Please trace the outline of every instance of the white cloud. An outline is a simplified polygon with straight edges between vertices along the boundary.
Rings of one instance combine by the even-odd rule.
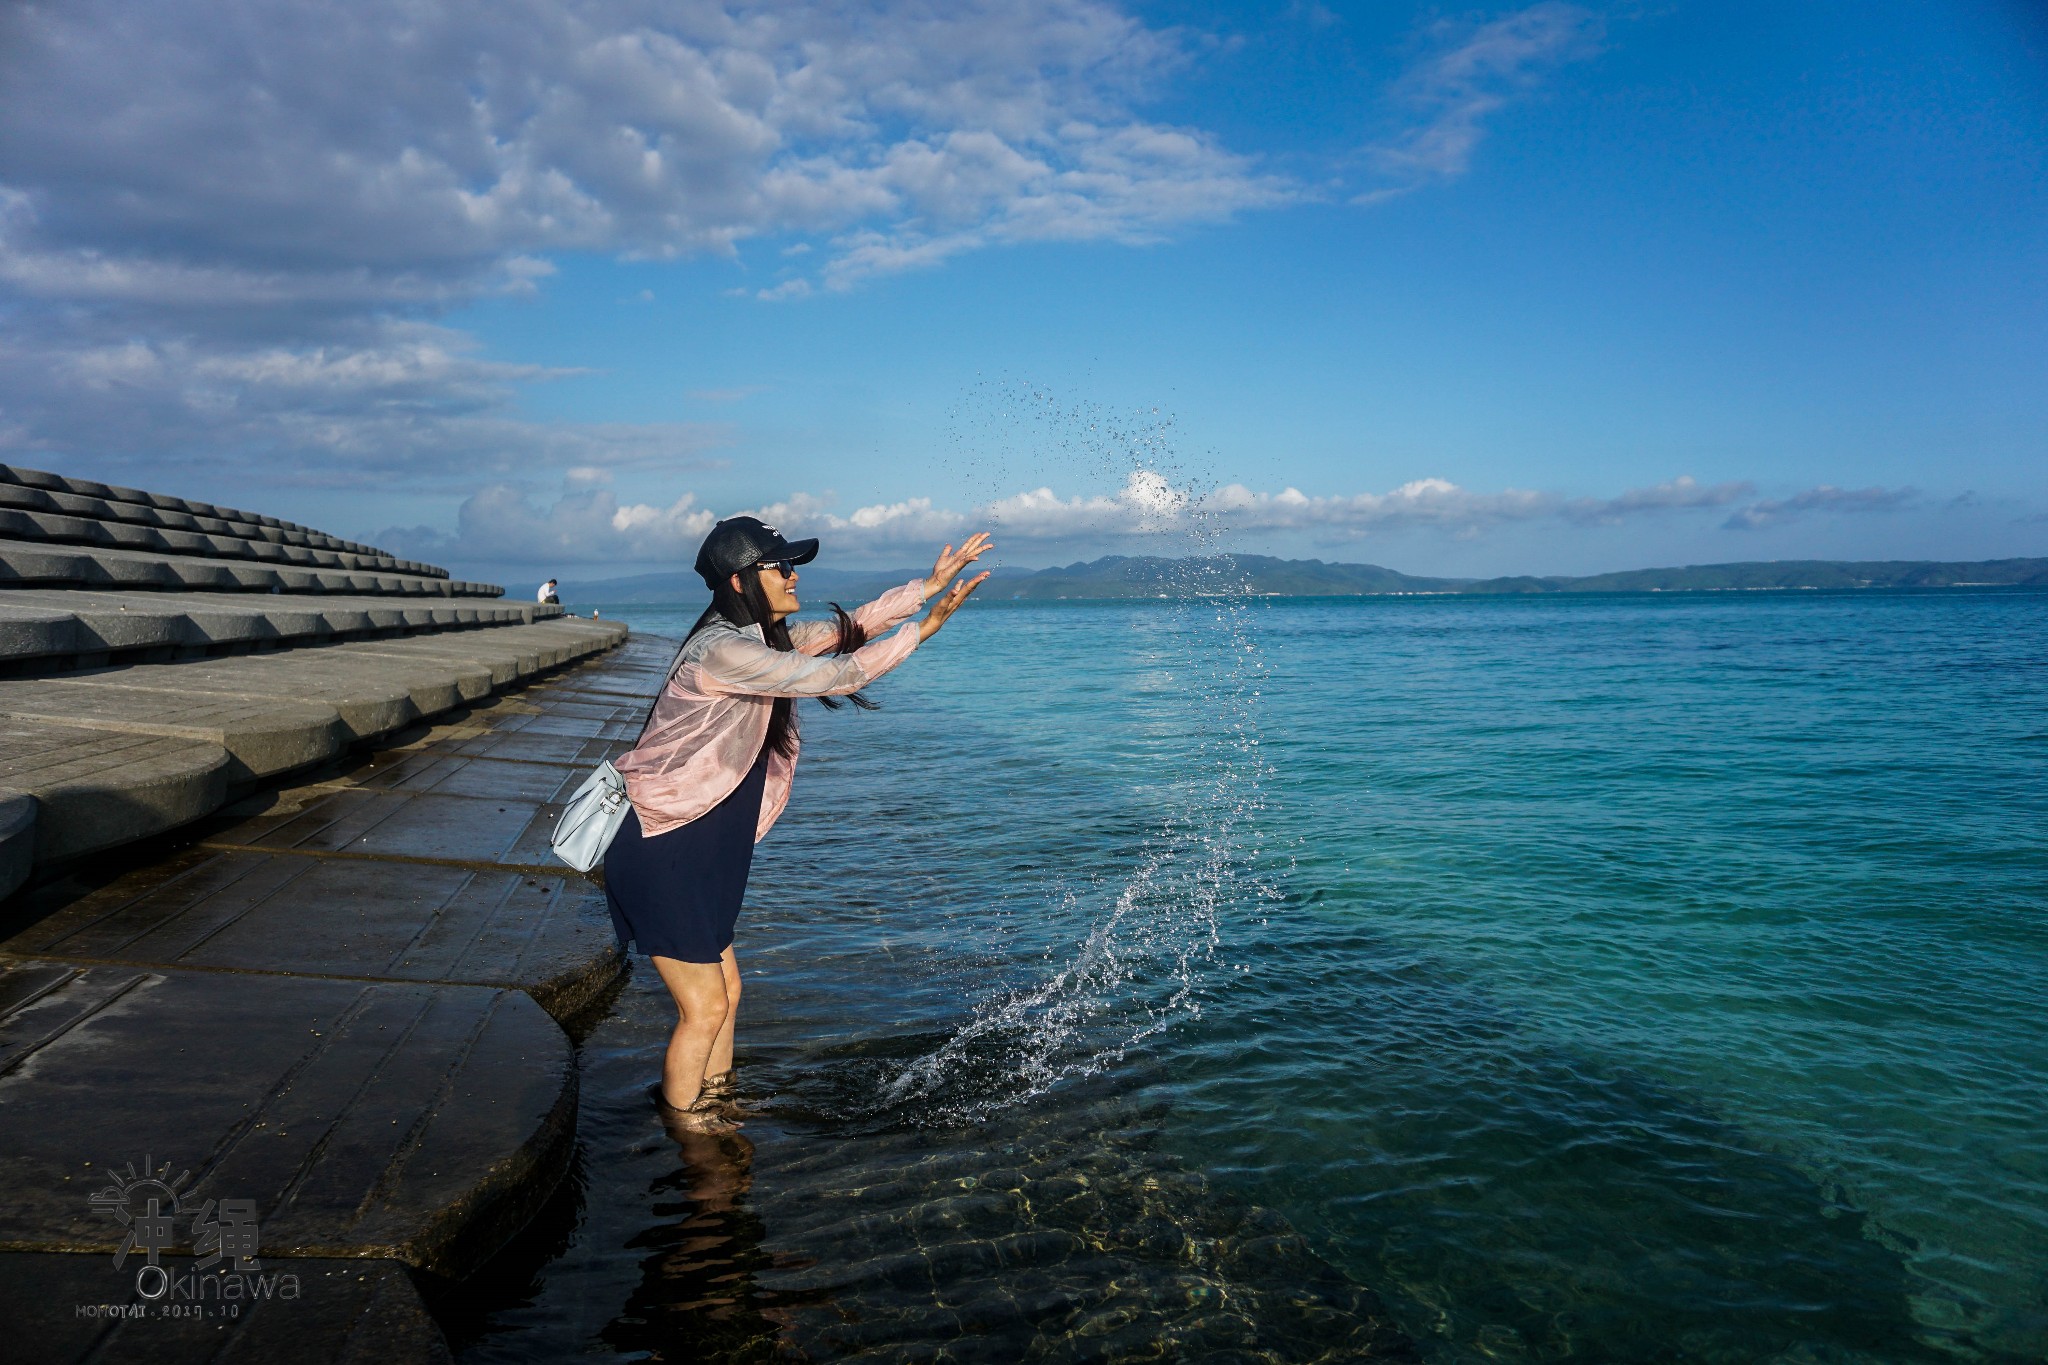
[[[534,292],[566,251],[656,259],[773,247],[777,271],[742,292],[786,302],[1003,245],[1068,241],[1139,243],[1322,193],[1229,149],[1209,132],[1148,117],[1145,104],[1190,62],[1200,43],[1103,0],[478,0],[76,0],[60,5],[0,5],[0,326],[0,448],[31,459],[90,453],[96,467],[145,469],[168,459],[224,461],[267,484],[379,482],[396,494],[532,479],[542,471],[698,462],[724,435],[712,426],[534,422],[518,414],[517,391],[565,372],[482,360],[462,336],[424,321],[484,296]],[[1463,172],[1486,116],[1548,69],[1591,50],[1599,25],[1586,11],[1548,2],[1478,27],[1437,26],[1433,54],[1396,91],[1413,127],[1373,153],[1380,175],[1401,188]],[[1017,505],[1021,525],[1095,513]]]
[[[979,528],[991,531],[998,544],[1027,558],[1064,552],[1103,553],[1123,549],[1173,555],[1208,552],[1222,535],[1260,537],[1304,533],[1325,542],[1346,543],[1406,531],[1429,530],[1468,540],[1504,524],[1550,519],[1591,527],[1727,507],[1755,491],[1747,481],[1705,486],[1686,476],[1600,500],[1532,490],[1472,491],[1440,478],[1416,479],[1384,493],[1312,496],[1293,488],[1263,493],[1235,483],[1202,493],[1179,487],[1154,470],[1135,469],[1116,493],[1063,495],[1046,486],[999,498],[970,511],[945,510],[926,497],[860,507],[841,514],[834,495],[798,492],[765,506],[707,509],[688,493],[669,505],[620,504],[609,490],[572,487],[551,507],[541,507],[512,485],[489,488],[464,503],[456,536],[400,528],[382,532],[379,541],[402,553],[477,561],[546,559],[555,563],[688,563],[703,535],[722,517],[756,515],[793,538],[819,536],[841,562],[907,561]],[[1775,503],[1757,503],[1766,519],[1801,510],[1877,506],[1879,489],[1852,495],[1821,487]]]
[[[1445,20],[1434,25],[1429,35],[1438,51],[1408,71],[1392,91],[1398,106],[1420,120],[1367,150],[1367,160],[1383,183],[1358,197],[1364,203],[1463,176],[1485,134],[1487,120],[1519,96],[1526,95],[1543,75],[1569,62],[1595,55],[1603,28],[1600,17],[1576,5],[1545,1],[1476,27]]]
[[[1291,200],[1298,191],[1200,130],[1158,123],[1137,111],[1188,58],[1182,39],[1100,0],[792,0],[737,4],[706,0],[218,0],[78,0],[0,7],[0,287],[9,339],[0,353],[0,410],[11,449],[53,459],[88,451],[99,467],[224,456],[289,483],[380,476],[397,492],[561,467],[669,459],[707,444],[700,428],[538,424],[516,416],[512,391],[560,372],[480,361],[458,337],[419,321],[483,296],[534,291],[568,250],[650,258],[733,253],[753,238],[778,242],[788,275],[748,286],[758,298],[789,300],[1006,243],[1061,240],[1154,241],[1181,227]]]
[[[515,414],[516,389],[574,372],[480,359],[467,335],[426,324],[383,319],[365,322],[318,343],[259,343],[193,337],[112,339],[91,329],[53,327],[38,338],[0,337],[0,378],[9,424],[0,433],[0,451],[21,464],[76,453],[93,455],[97,468],[134,470],[131,480],[144,485],[166,457],[188,454],[264,485],[356,486],[367,477],[395,490],[472,491],[480,479],[575,468],[594,470],[653,467],[675,472],[709,467],[730,433],[721,425],[537,422]]]
[[[1868,512],[1891,511],[1910,505],[1919,498],[1918,490],[1910,488],[1887,489],[1879,487],[1845,489],[1822,485],[1783,499],[1758,501],[1737,510],[1723,523],[1726,529],[1753,530],[1775,525],[1815,513]]]
[[[1642,516],[1727,506],[1756,491],[1747,480],[1704,486],[1688,475],[1661,484],[1626,491],[1612,498],[1567,498],[1551,492],[1517,489],[1478,493],[1437,477],[1414,480],[1388,492],[1310,498],[1292,487],[1275,494],[1255,493],[1237,484],[1222,489],[1208,499],[1206,506],[1236,530],[1319,531],[1334,539],[1351,539],[1398,528],[1431,527],[1467,535],[1497,524],[1555,517],[1582,525],[1615,525]]]
[[[152,0],[81,0],[62,6],[9,6],[0,24],[0,188],[0,277],[30,296],[171,306],[332,300],[413,304],[532,280],[517,263],[554,250],[594,250],[653,256],[729,251],[754,236],[793,234],[824,238],[833,285],[1005,240],[1135,238],[1291,198],[1292,189],[1198,131],[1146,121],[1133,102],[1186,60],[1177,40],[1099,0],[964,0],[950,5],[609,0],[360,0],[349,6],[242,0],[195,6]]]
[[[1235,531],[1318,531],[1342,539],[1357,538],[1375,531],[1401,527],[1428,526],[1454,530],[1554,513],[1559,501],[1552,495],[1513,488],[1493,493],[1475,493],[1438,477],[1412,481],[1386,493],[1311,497],[1290,486],[1276,494],[1258,493],[1236,483],[1220,489],[1205,505]]]
[[[1576,498],[1561,505],[1560,511],[1569,520],[1587,524],[1616,524],[1638,513],[1715,508],[1728,505],[1754,493],[1754,485],[1748,481],[1733,481],[1710,486],[1698,484],[1691,476],[1681,476],[1673,480],[1647,488],[1631,490],[1611,499]]]
[[[525,490],[510,484],[494,484],[476,492],[461,505],[458,530],[452,535],[430,527],[393,527],[382,532],[384,546],[396,553],[429,559],[576,564],[626,560],[642,562],[691,562],[699,543],[718,518],[687,493],[668,506],[621,505],[609,489],[570,486],[551,506],[539,507]]]

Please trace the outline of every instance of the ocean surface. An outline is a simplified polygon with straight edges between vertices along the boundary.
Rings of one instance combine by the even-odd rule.
[[[790,813],[760,850],[737,944],[748,990],[740,1030],[742,1136],[678,1143],[663,1134],[645,1100],[674,1012],[644,963],[582,1046],[584,1103],[576,1178],[523,1240],[449,1308],[463,1359],[1304,1360],[1802,1362],[2041,1361],[2048,1348],[2048,594],[1992,591],[1262,600],[1195,583],[1173,601],[1028,605],[978,601],[874,690],[880,712],[802,710],[806,748]],[[653,651],[694,619],[694,606],[614,609]]]

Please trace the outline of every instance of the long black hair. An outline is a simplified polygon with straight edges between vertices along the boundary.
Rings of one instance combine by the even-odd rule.
[[[764,568],[754,567],[712,583],[712,601],[689,632],[690,637],[720,616],[736,626],[759,625],[769,648],[787,651],[795,649],[785,622],[774,617],[760,582]],[[799,728],[791,697],[775,697],[764,747],[787,758],[795,756]],[[836,602],[830,603],[839,633],[832,653],[847,654],[867,643],[867,632]],[[864,710],[877,710],[879,704],[858,691],[845,698]],[[817,699],[829,709],[839,709],[842,699],[828,696]],[[731,585],[735,575],[742,587],[736,592]]]

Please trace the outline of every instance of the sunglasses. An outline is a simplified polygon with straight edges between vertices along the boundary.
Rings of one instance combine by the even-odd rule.
[[[771,568],[777,570],[782,578],[786,580],[794,577],[796,567],[794,561],[786,560],[764,561],[755,566],[756,570],[765,571]]]

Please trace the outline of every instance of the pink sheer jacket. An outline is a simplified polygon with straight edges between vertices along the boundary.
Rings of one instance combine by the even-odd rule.
[[[737,787],[760,752],[767,733],[773,699],[844,695],[858,690],[906,660],[920,641],[916,624],[882,635],[917,611],[925,599],[922,580],[914,580],[851,612],[871,641],[849,655],[820,657],[837,643],[836,624],[829,619],[789,623],[794,652],[769,647],[758,624],[741,628],[716,619],[689,639],[636,748],[613,763],[623,777],[644,837],[659,835],[694,820],[714,807]],[[788,803],[796,757],[770,753],[756,841],[767,833]]]

